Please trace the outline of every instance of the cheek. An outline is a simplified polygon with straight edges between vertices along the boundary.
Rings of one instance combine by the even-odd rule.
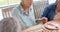
[[[60,5],[58,5],[57,8],[60,12]]]
[[[31,0],[27,2],[29,3],[27,4],[30,4],[31,6],[32,2]]]
[[[60,8],[60,3],[58,3],[57,7]]]

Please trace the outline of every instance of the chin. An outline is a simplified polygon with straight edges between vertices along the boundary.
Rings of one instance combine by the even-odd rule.
[[[28,5],[29,8],[31,5]]]

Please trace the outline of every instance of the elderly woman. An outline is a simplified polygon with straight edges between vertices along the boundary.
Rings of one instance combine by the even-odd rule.
[[[1,20],[0,23],[0,32],[21,32],[20,22],[19,21],[15,21],[15,19],[11,18],[5,18]]]
[[[56,0],[56,3],[52,4],[46,7],[42,15],[40,18],[42,18],[43,23],[46,23],[46,24],[43,25],[47,28],[49,27],[49,29],[59,29],[59,28],[55,28],[58,27],[60,22],[59,21],[56,21],[56,19],[60,19],[60,0]],[[49,23],[48,25],[47,23]],[[48,22],[46,23],[46,22]],[[52,24],[53,23],[53,24]],[[57,24],[58,24],[58,25]],[[49,25],[49,26],[48,26]]]

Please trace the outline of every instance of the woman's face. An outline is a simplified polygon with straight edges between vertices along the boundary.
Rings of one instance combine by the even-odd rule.
[[[60,20],[60,13],[57,13],[54,18],[54,20]]]
[[[26,6],[31,6],[31,5],[33,1],[34,0],[22,0],[23,4]]]
[[[57,2],[57,10],[60,11],[60,0]]]

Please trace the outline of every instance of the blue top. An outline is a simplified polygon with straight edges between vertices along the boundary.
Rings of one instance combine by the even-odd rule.
[[[40,18],[45,17],[49,18],[48,19],[48,21],[54,20],[53,19],[56,13],[55,12],[56,7],[56,3],[52,3],[54,4],[49,5],[45,8],[43,13]]]

